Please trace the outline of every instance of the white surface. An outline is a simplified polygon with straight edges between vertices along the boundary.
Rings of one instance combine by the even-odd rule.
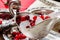
[[[43,39],[41,40],[60,40],[60,37],[55,36],[51,34],[49,34]]]

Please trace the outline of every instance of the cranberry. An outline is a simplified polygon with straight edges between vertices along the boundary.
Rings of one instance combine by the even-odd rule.
[[[30,26],[26,26],[26,28],[30,28]]]
[[[0,18],[5,19],[3,20],[7,20],[13,18],[13,16],[8,13],[2,13],[1,15],[0,13]]]
[[[12,35],[15,36],[17,34],[21,34],[18,32],[13,32]]]
[[[36,20],[37,18],[37,16],[35,16],[34,15],[33,20]]]
[[[36,24],[34,23],[30,23],[31,26],[34,26]]]
[[[17,33],[18,32],[13,32],[12,34],[14,37]]]
[[[5,5],[6,8],[8,8],[8,5]]]
[[[14,40],[20,40],[18,38],[14,38]]]
[[[40,18],[42,18],[44,21],[44,15],[41,15]]]
[[[45,19],[51,18],[50,17],[50,16],[46,16]]]
[[[26,36],[20,33],[21,34],[18,34],[14,37],[20,39],[25,39],[26,37]]]
[[[30,18],[27,14],[27,16],[25,16],[27,20],[30,20]]]
[[[25,35],[21,34],[20,35],[20,39],[25,39],[27,37]]]
[[[35,23],[35,20],[30,21],[33,23]]]
[[[35,20],[32,20],[30,23],[31,26],[34,26],[35,24]]]
[[[0,24],[2,24],[2,20],[0,20]]]
[[[23,16],[21,16],[21,21],[25,21],[27,19]]]
[[[32,20],[29,20],[30,23]]]
[[[20,35],[18,34],[14,36],[16,37],[15,38],[19,39],[20,37]]]

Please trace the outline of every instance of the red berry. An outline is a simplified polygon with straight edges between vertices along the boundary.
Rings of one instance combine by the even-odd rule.
[[[15,37],[15,38],[20,39],[25,39],[27,37],[25,35],[21,34],[17,34]]]
[[[37,18],[37,16],[35,16],[34,15],[33,20],[36,20]]]
[[[27,14],[26,19],[29,20],[30,20],[30,18]]]
[[[21,34],[19,34],[20,38],[21,39],[25,39],[27,37],[25,35]]]
[[[33,20],[29,23],[35,23],[35,20]]]
[[[34,20],[30,22],[31,27],[32,26],[35,26],[35,20]]]
[[[7,20],[13,18],[13,16],[8,13],[2,13],[1,15],[0,13],[0,18],[5,19],[3,20]]]
[[[19,39],[20,37],[20,35],[18,34],[14,36],[16,37],[15,38]]]
[[[44,21],[44,15],[41,15],[40,18],[42,18]]]
[[[0,24],[2,24],[2,20],[0,20]]]
[[[31,22],[33,23],[30,23],[31,26],[35,26],[35,23]]]
[[[8,5],[5,5],[6,8],[8,8]]]
[[[26,28],[30,28],[30,26],[26,26]]]
[[[14,36],[21,33],[17,32],[13,32],[12,35]]]
[[[25,21],[26,19],[26,18],[22,16],[21,19],[21,21]]]
[[[29,20],[30,23],[32,20]]]
[[[51,18],[50,17],[50,16],[46,16],[45,19]]]
[[[14,40],[20,40],[18,38],[14,38]]]
[[[15,36],[17,33],[18,32],[14,32],[11,34]]]

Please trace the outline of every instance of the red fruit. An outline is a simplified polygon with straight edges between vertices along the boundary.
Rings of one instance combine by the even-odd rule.
[[[42,18],[44,21],[44,15],[41,15],[40,18]]]
[[[8,13],[2,13],[1,15],[0,13],[0,18],[5,19],[3,20],[7,20],[13,18],[13,16]]]
[[[34,20],[30,22],[31,27],[32,26],[35,26],[35,20]]]
[[[2,24],[2,20],[0,20],[0,24]]]
[[[17,33],[18,32],[13,32],[12,35],[16,35]]]
[[[21,34],[19,34],[20,38],[21,39],[25,39],[27,37],[25,35]]]
[[[50,17],[50,16],[46,16],[45,19],[51,18]]]
[[[8,8],[8,5],[5,5],[6,8]]]
[[[15,37],[15,38],[20,39],[25,39],[27,37],[25,35],[21,34],[17,34]]]
[[[17,32],[13,32],[12,35],[14,36],[21,33]]]
[[[29,20],[30,23],[32,20]]]
[[[31,22],[33,23],[30,23],[31,26],[35,26],[35,23]]]
[[[36,20],[37,18],[37,16],[35,16],[34,15],[33,20]]]
[[[21,19],[21,21],[25,21],[26,19],[26,18],[22,16]]]
[[[27,20],[30,20],[30,18],[27,14],[27,16],[25,16]]]
[[[26,26],[26,28],[30,28],[30,26]]]
[[[14,40],[20,40],[18,38],[14,38]]]
[[[15,38],[19,39],[21,37],[19,36],[21,35],[17,34],[16,33]]]

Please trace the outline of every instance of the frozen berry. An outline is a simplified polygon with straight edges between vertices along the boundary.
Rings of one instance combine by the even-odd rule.
[[[5,5],[6,8],[8,8],[8,5]]]
[[[50,16],[46,16],[45,19],[51,18],[50,17]]]
[[[30,20],[30,18],[27,14],[27,16],[25,16],[27,20]]]
[[[17,33],[18,32],[14,32],[11,34],[15,36]]]
[[[36,24],[34,23],[29,24],[32,26],[33,26]]]
[[[0,24],[2,24],[2,20],[0,20]]]
[[[29,23],[35,23],[35,20],[33,20]]]
[[[14,38],[14,40],[20,40],[18,38]]]
[[[30,26],[26,26],[26,28],[30,28]]]
[[[21,21],[25,21],[27,19],[23,16],[21,16]]]
[[[33,21],[29,23],[31,24],[29,25],[34,26],[35,24],[35,22]]]
[[[41,15],[40,18],[42,18],[44,21],[44,15]]]
[[[21,34],[18,32],[12,32],[12,35],[15,36],[17,34]]]
[[[25,39],[26,37],[24,34],[20,34],[20,39]]]
[[[35,24],[35,20],[32,20],[30,23],[31,26],[34,26]]]
[[[1,15],[0,13],[0,18],[5,19],[3,20],[8,20],[14,17],[8,13],[2,13]]]
[[[21,37],[18,33],[16,36],[15,34],[15,38],[19,39]]]
[[[36,20],[37,18],[37,16],[35,16],[34,15],[33,20]]]
[[[32,20],[29,20],[30,23]]]
[[[14,37],[20,39],[25,39],[26,37],[26,36],[20,33],[21,34],[18,34]]]

